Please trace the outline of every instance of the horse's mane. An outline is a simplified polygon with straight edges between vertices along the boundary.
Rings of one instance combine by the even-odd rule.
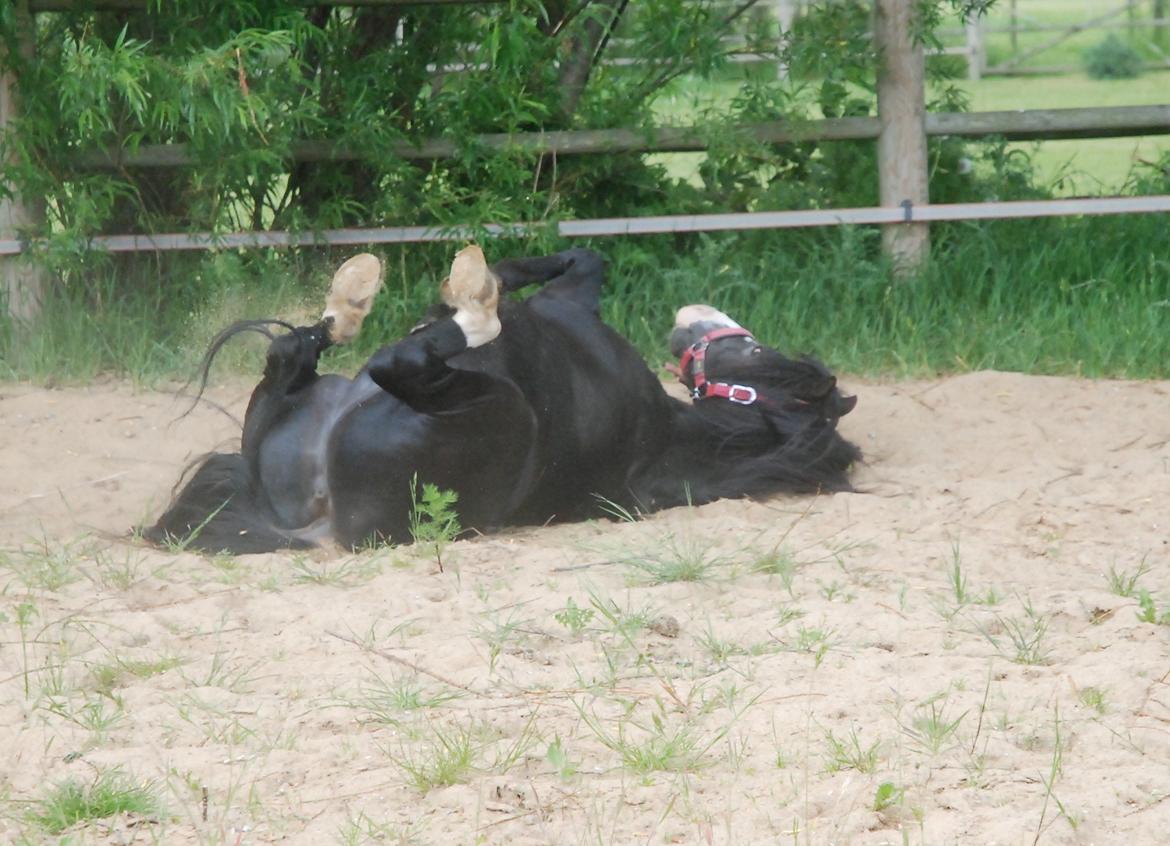
[[[717,398],[696,401],[692,423],[713,450],[714,465],[708,479],[708,494],[717,497],[757,496],[779,491],[805,492],[853,490],[848,478],[848,467],[862,458],[860,450],[836,431],[839,418],[853,408],[855,399],[841,396],[834,377],[822,363],[810,357],[792,359],[780,358],[736,370],[734,379],[757,389],[760,399],[748,408]]]

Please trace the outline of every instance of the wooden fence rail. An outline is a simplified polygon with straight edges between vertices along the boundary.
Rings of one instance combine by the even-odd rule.
[[[928,113],[925,118],[926,135],[976,138],[994,136],[1012,140],[1042,140],[1119,137],[1170,134],[1170,104],[1162,105],[955,113]],[[613,129],[479,135],[474,142],[492,151],[509,149],[534,153],[572,155],[629,152],[697,152],[709,149],[712,131],[697,127],[660,127],[643,130]],[[786,143],[801,141],[874,140],[882,130],[877,116],[837,118],[805,122],[779,121],[718,128],[721,137],[738,132],[765,143]],[[186,144],[164,144],[79,155],[75,161],[82,168],[150,168],[188,166],[199,161]],[[347,147],[336,142],[313,140],[292,143],[289,156],[294,162],[348,161],[369,157],[370,151]],[[392,149],[393,154],[408,159],[433,159],[458,156],[462,145],[448,139],[430,139],[417,144],[403,142]]]

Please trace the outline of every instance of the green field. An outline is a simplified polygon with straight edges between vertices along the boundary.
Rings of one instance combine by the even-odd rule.
[[[971,111],[1170,104],[1170,71],[1149,72],[1132,80],[1092,80],[1082,74],[1050,77],[995,77],[957,83],[971,96]],[[1132,168],[1141,161],[1153,161],[1170,151],[1170,135],[1123,138],[1061,140],[1017,144],[1013,146],[1029,153],[1042,182],[1052,183],[1055,194],[1113,194],[1122,189]]]
[[[978,81],[958,80],[954,83],[970,97],[970,111],[1170,104],[1170,70],[1147,72],[1132,80],[1092,80],[1082,73],[1058,76],[988,77]],[[1154,161],[1170,152],[1170,136],[1159,136],[1031,142],[1012,145],[1030,155],[1042,183],[1049,183],[1057,195],[1091,194],[1096,195],[1114,194],[1121,190],[1135,164]],[[739,83],[731,81],[707,85],[688,85],[688,93],[670,92],[660,99],[659,110],[664,120],[681,123],[711,104],[731,95]],[[694,178],[703,154],[665,154],[659,158],[680,178]]]
[[[1170,26],[1159,33],[1147,24],[1153,4],[1143,4],[1132,18],[1120,13],[1104,22],[1125,25],[1079,31],[1020,63],[1023,69],[1068,65],[1076,70],[1056,75],[986,76],[976,82],[961,77],[953,83],[970,97],[970,111],[1170,104],[1170,70],[1147,70],[1133,79],[1092,80],[1083,69],[1084,53],[1112,33],[1123,39],[1148,60],[1170,60]],[[1121,192],[1134,165],[1155,160],[1170,152],[1170,135],[1142,137],[1048,141],[1012,145],[1030,156],[1041,183],[1048,183],[1056,195],[1103,195]],[[1122,6],[1119,0],[999,0],[984,23],[988,29],[1007,26],[1012,20],[1011,10],[1015,6],[1017,25],[1052,26],[1084,24]],[[760,73],[763,69],[758,66],[730,72],[732,77],[715,83],[687,80],[663,92],[655,107],[661,120],[671,123],[689,123],[704,110],[727,102],[737,93],[743,73]],[[1014,46],[1010,34],[990,32],[985,35],[988,65],[1002,64],[1015,53],[1026,53],[1060,38],[1060,31],[1018,32]],[[695,180],[702,154],[673,154],[660,158],[677,177]],[[940,32],[942,43],[954,47],[964,43],[963,29],[953,26]],[[815,88],[815,82],[806,82],[806,90]]]

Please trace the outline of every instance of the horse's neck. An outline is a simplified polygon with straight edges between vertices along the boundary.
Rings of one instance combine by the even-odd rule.
[[[652,510],[689,504],[702,504],[727,495],[727,481],[736,474],[734,458],[729,462],[729,456],[725,450],[727,431],[713,420],[710,412],[684,402],[672,400],[666,439],[662,449],[649,463],[639,469],[631,481],[631,488],[641,505]]]

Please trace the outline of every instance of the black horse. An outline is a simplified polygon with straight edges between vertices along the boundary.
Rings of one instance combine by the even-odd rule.
[[[848,470],[861,452],[836,431],[836,423],[857,401],[838,392],[835,378],[818,360],[787,358],[758,342],[724,314],[704,305],[681,308],[670,342],[692,402],[671,398],[631,345],[601,321],[598,310],[605,265],[597,254],[583,249],[486,265],[477,246],[460,251],[441,290],[445,303],[407,337],[378,351],[354,379],[317,373],[318,356],[357,331],[349,311],[365,316],[373,291],[345,298],[314,326],[294,328],[272,340],[263,378],[253,393],[245,418],[240,452],[206,457],[146,537],[152,541],[180,540],[190,548],[241,554],[310,546],[329,537],[351,548],[373,540],[409,543],[411,510],[423,482],[458,492],[458,519],[469,530],[580,519],[620,508],[635,512],[780,492],[849,491]],[[537,283],[544,287],[524,301],[501,300],[499,296]],[[207,361],[229,337],[259,325],[254,322],[233,325],[214,343]],[[346,263],[333,285],[353,262],[364,261],[367,274],[381,271],[376,259],[367,255]]]

